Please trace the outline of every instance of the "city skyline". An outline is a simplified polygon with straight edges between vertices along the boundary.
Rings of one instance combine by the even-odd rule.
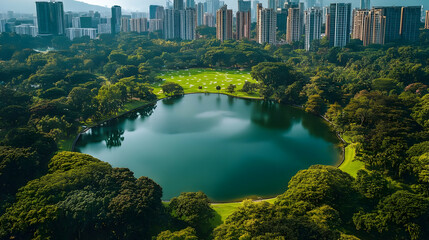
[[[165,6],[166,1],[162,0],[147,0],[143,2],[140,0],[62,0],[64,3],[64,7],[66,11],[85,11],[88,9],[81,9],[84,3],[98,5],[93,7],[88,5],[86,8],[94,8],[94,10],[100,11],[97,8],[105,7],[105,11],[108,12],[113,5],[120,5],[124,12],[138,11],[143,12],[149,12],[149,5],[160,5]],[[35,13],[35,9],[32,5],[36,0],[15,0],[3,3],[0,9],[0,13],[5,13],[10,10],[19,13]],[[399,0],[371,0],[371,6],[410,6],[423,5],[425,10],[429,10],[429,2],[424,2],[420,0],[409,0],[405,1]],[[333,2],[346,3],[352,3],[352,8],[358,8],[360,5],[360,0],[324,0],[323,2],[325,6]],[[233,9],[234,12],[238,10],[238,0],[224,0],[225,4],[227,4],[229,9]],[[268,0],[260,0],[264,7],[268,7]],[[199,2],[203,2],[203,0],[195,0],[195,5]],[[40,0],[43,1],[50,1],[48,0]],[[173,3],[173,0],[170,1]]]

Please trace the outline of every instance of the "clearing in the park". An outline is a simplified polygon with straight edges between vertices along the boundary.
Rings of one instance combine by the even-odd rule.
[[[258,98],[259,94],[256,92],[248,94],[240,91],[242,88],[245,81],[254,82],[249,71],[239,70],[225,70],[203,69],[184,69],[186,70],[168,71],[164,71],[158,76],[164,81],[154,86],[156,95],[162,95],[160,87],[165,81],[179,83],[186,93],[202,93],[206,92],[211,93],[225,93],[241,97],[247,97]],[[227,93],[227,87],[231,84],[236,86],[234,93]],[[220,91],[216,90],[217,85],[221,87]],[[198,88],[202,86],[202,90]]]

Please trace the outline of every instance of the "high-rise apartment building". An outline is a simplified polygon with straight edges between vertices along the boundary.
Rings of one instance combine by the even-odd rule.
[[[369,10],[371,7],[370,0],[360,0],[360,9],[365,9]]]
[[[37,27],[31,24],[22,24],[14,27],[14,31],[16,34],[23,35],[29,35],[35,37],[36,37],[38,33],[37,31]],[[1,33],[1,28],[0,31]]]
[[[174,0],[174,6],[173,4],[174,10],[183,10],[184,8],[184,1],[182,0]]]
[[[274,9],[268,8],[262,8],[262,4],[258,4],[257,15],[257,42],[261,44],[265,43],[274,44],[276,43],[276,33],[277,27],[276,12]]]
[[[183,40],[194,40],[196,35],[196,12],[195,8],[188,8],[185,10],[181,10],[180,13],[180,24],[181,22],[180,29],[180,38]]]
[[[65,14],[64,12],[64,16],[65,28],[71,28],[72,26],[73,17],[73,13],[71,12],[66,12]]]
[[[418,41],[419,37],[419,28],[421,16],[421,6],[410,6],[408,7],[402,7],[401,12],[401,20],[400,31],[401,39],[412,42],[417,41]]]
[[[259,3],[259,1],[258,0],[254,0],[252,3],[252,8],[251,12],[252,18],[252,22],[256,22],[257,10],[257,6]]]
[[[385,44],[386,18],[383,14],[382,9],[373,9],[371,10],[361,9],[354,12],[353,28],[352,39],[359,39],[363,41],[363,45],[367,46],[370,44]]]
[[[64,35],[65,33],[64,11],[62,2],[56,2],[52,1],[50,2],[36,2],[37,19],[38,27],[38,35]]]
[[[368,16],[370,11],[365,9],[361,9],[357,10],[354,10],[353,13],[353,20],[352,35],[352,39],[359,39],[363,41],[365,33],[365,32],[367,29],[366,24],[367,26]]]
[[[238,11],[241,12],[250,12],[251,10],[251,3],[250,1],[238,0]]]
[[[232,26],[233,18],[233,13],[231,9],[227,9],[227,5],[225,5],[219,9],[216,14],[216,33],[217,39],[221,40],[222,41],[228,40],[233,38],[233,24]]]
[[[238,11],[236,14],[236,39],[239,40],[246,39],[250,39],[251,23],[251,12],[249,11]]]
[[[131,29],[130,24],[130,18],[122,17],[121,20],[121,32],[130,32]]]
[[[172,39],[176,38],[175,33],[175,28],[174,30],[175,22],[175,10],[171,9],[165,9],[164,20],[164,38],[167,39]]]
[[[271,9],[276,9],[277,7],[277,0],[268,0],[268,8]]]
[[[401,39],[400,33],[401,23],[401,17],[402,7],[398,7],[394,6],[392,7],[385,7],[375,8],[381,10],[384,17],[385,15],[386,19],[385,41],[385,43],[395,41]]]
[[[148,22],[147,18],[137,18],[135,19],[131,19],[130,22],[130,31],[133,32],[141,33],[143,32],[147,32],[148,30],[147,25],[148,27]]]
[[[218,0],[206,0],[206,4],[207,8],[206,7],[206,12],[209,13],[213,14],[214,18],[215,17],[216,19],[217,11],[220,7],[220,1]]]
[[[0,19],[0,33],[5,32],[6,32],[6,25],[7,19]]]
[[[186,0],[186,8],[195,8],[195,1],[193,0]]]
[[[119,33],[121,29],[121,24],[122,14],[121,7],[116,5],[111,8],[112,17],[111,18],[111,33],[114,34]]]
[[[321,38],[322,20],[323,11],[319,8],[318,8],[313,7],[305,11],[305,48],[308,52],[309,51],[314,48],[313,47],[314,40],[318,40]]]
[[[216,23],[214,15],[210,13],[204,13],[203,25],[205,25],[209,27],[215,27],[216,25]]]
[[[71,40],[85,36],[89,36],[91,40],[92,39],[95,39],[97,35],[97,29],[93,28],[67,28],[66,31],[66,36]]]
[[[329,34],[330,34],[329,38],[331,47],[345,47],[350,40],[350,36],[351,16],[352,12],[351,11],[351,3],[334,3],[330,4]]]
[[[429,29],[429,10],[427,11],[426,12],[425,25],[425,29]]]
[[[197,21],[197,26],[200,26],[204,24],[204,15],[205,11],[204,9],[204,5],[203,3],[199,3],[196,5]]]
[[[287,23],[286,42],[290,44],[291,43],[298,41],[300,41],[301,35],[303,34],[302,30],[302,24],[301,26],[302,21],[301,16],[302,18],[301,11],[299,8],[289,8],[288,11]]]
[[[159,5],[150,5],[149,8],[149,19],[163,19],[164,17],[164,7]]]
[[[149,32],[162,31],[164,26],[164,19],[150,19],[149,22],[149,26],[148,30]]]

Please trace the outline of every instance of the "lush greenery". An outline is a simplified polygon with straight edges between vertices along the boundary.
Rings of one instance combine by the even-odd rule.
[[[429,94],[429,31],[422,31],[419,42],[406,45],[399,43],[363,47],[360,41],[353,41],[344,48],[328,48],[325,38],[316,46],[313,52],[306,52],[289,45],[275,46],[258,44],[248,41],[219,41],[211,38],[214,29],[198,29],[207,38],[189,42],[167,41],[161,40],[152,35],[121,34],[117,36],[102,35],[96,41],[85,38],[69,41],[64,37],[56,37],[49,40],[9,34],[0,34],[0,192],[0,239],[295,239],[429,239]],[[286,191],[273,202],[245,202],[224,221],[211,208],[207,197],[202,193],[183,193],[166,205],[161,203],[162,189],[154,181],[143,177],[136,180],[128,169],[116,169],[90,156],[67,152],[57,152],[57,145],[70,141],[83,126],[106,120],[134,106],[153,101],[160,95],[180,95],[192,88],[186,83],[162,79],[173,71],[192,68],[228,68],[227,71],[250,70],[252,80],[220,85],[212,84],[215,89],[233,94],[241,92],[279,102],[303,107],[306,111],[326,117],[337,131],[346,136],[349,143],[347,155],[354,156],[361,163],[344,169],[353,176],[336,168],[324,166],[314,166],[300,172],[292,178]],[[38,52],[32,49],[54,46],[57,50],[49,52]]]

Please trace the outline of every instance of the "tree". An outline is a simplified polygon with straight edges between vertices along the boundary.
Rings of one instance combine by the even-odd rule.
[[[198,240],[195,229],[191,228],[192,227],[188,227],[186,228],[179,231],[173,232],[172,232],[169,230],[162,232],[157,236],[156,240]]]
[[[403,190],[394,193],[380,202],[374,212],[366,213],[361,211],[353,216],[353,220],[358,230],[364,230],[368,232],[375,231],[379,233],[386,233],[388,237],[390,235],[404,236],[408,235],[408,238],[415,239],[425,239],[427,234],[423,230],[427,223],[427,218],[429,215],[429,199],[423,197]]]
[[[162,207],[161,199],[162,191],[160,187],[150,179],[143,177],[135,180],[132,172],[127,169],[113,169],[110,165],[90,156],[78,153],[60,153],[51,160],[49,174],[28,183],[18,191],[15,204],[0,217],[0,239],[7,239],[11,238],[26,239],[38,238],[43,239],[135,239],[139,238],[150,239],[159,224],[158,220]]]
[[[253,92],[258,88],[258,84],[256,83],[252,83],[248,81],[244,81],[246,82],[244,83],[242,89],[240,91],[248,93],[252,93]]]
[[[236,85],[230,84],[227,88],[227,90],[226,91],[230,93],[236,92],[235,91]]]
[[[287,86],[291,84],[299,79],[298,75],[291,66],[283,63],[278,63],[266,62],[264,63],[260,63],[252,68],[251,74],[252,78],[265,85],[273,87],[277,87],[283,85]]]
[[[314,95],[310,96],[305,106],[305,111],[308,112],[319,115],[321,115],[324,113],[326,105],[322,98],[321,99],[320,95]]]
[[[14,148],[10,147],[0,146],[0,199],[4,199],[6,194],[12,194],[16,191],[28,181],[40,176],[45,173],[46,169],[47,160],[39,155],[35,151],[30,148]]]
[[[208,236],[211,230],[211,226],[210,222],[214,215],[214,210],[210,207],[210,203],[208,197],[204,193],[200,192],[191,192],[187,193],[181,193],[179,197],[173,198],[170,203],[169,207],[172,217],[183,222],[192,227],[197,231],[198,236]]]
[[[305,201],[315,205],[316,206],[328,205],[335,208],[340,207],[347,206],[346,202],[351,202],[355,193],[352,188],[353,177],[337,168],[329,166],[316,165],[311,167],[308,169],[299,171],[289,182],[287,191],[278,197],[278,201],[280,202],[288,200],[299,201]]]
[[[368,172],[364,170],[359,170],[355,179],[354,186],[361,194],[367,198],[376,200],[377,201],[389,194],[388,184],[387,180],[383,178],[383,176],[376,172]]]
[[[338,239],[339,234],[324,226],[318,225],[312,221],[317,219],[316,215],[320,216],[319,212],[313,212],[306,216],[306,212],[294,212],[297,206],[286,208],[267,203],[268,202],[253,203],[250,201],[245,201],[241,207],[226,219],[225,223],[221,225],[214,230],[214,239],[218,240],[223,239],[315,239]],[[320,219],[329,219],[329,216],[325,216]]]
[[[216,86],[216,90],[219,91],[221,90],[221,86],[217,85],[219,86]]]
[[[162,85],[162,90],[166,96],[172,96],[183,95],[184,93],[183,86],[182,88],[179,84],[172,82],[167,82]]]

